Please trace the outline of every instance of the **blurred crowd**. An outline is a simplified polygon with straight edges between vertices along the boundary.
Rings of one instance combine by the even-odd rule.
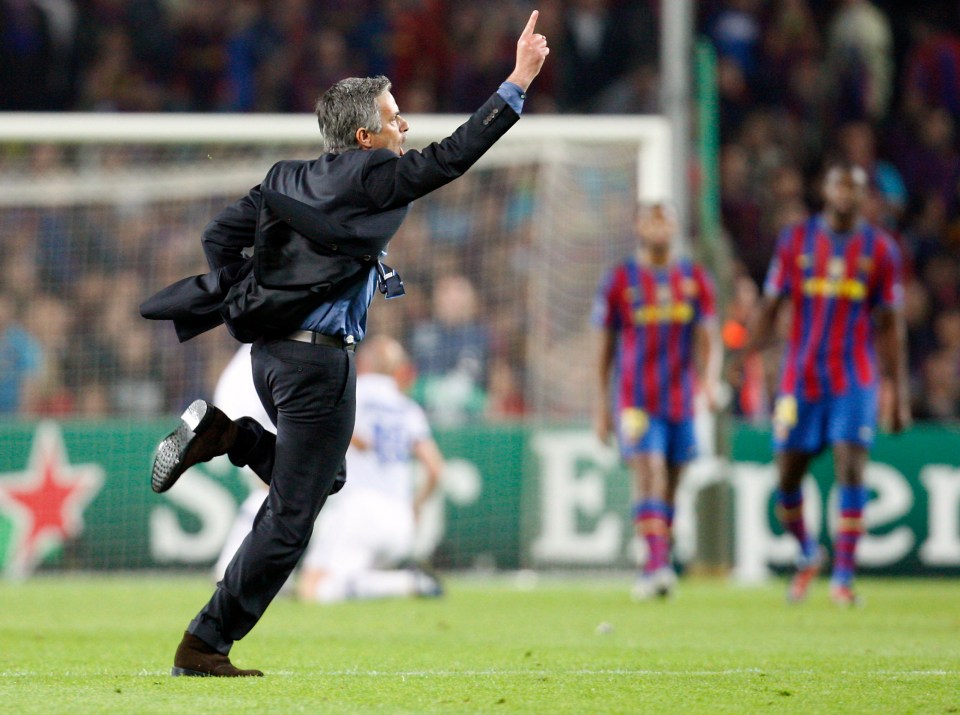
[[[819,208],[818,187],[823,165],[834,157],[863,164],[873,179],[867,214],[893,234],[906,255],[906,304],[915,413],[921,418],[960,419],[960,9],[957,2],[900,3],[863,0],[703,0],[696,4],[698,29],[717,49],[722,150],[720,160],[723,227],[737,261],[723,329],[728,349],[738,348],[780,230]],[[394,81],[399,104],[406,113],[472,111],[511,70],[516,33],[531,5],[520,0],[487,0],[457,5],[446,0],[0,0],[0,110],[310,112],[318,92],[342,76],[385,73]],[[0,209],[0,415],[151,415],[177,411],[194,396],[207,393],[234,346],[221,330],[178,347],[169,326],[142,322],[135,308],[146,294],[180,277],[204,270],[197,233],[233,194],[149,204]],[[417,396],[440,424],[521,416],[529,412],[524,286],[530,271],[534,166],[473,172],[420,204],[396,238],[404,257],[397,265],[412,288],[404,299],[371,310],[371,330],[391,333],[409,346],[418,368]],[[537,5],[553,51],[525,112],[657,112],[657,1],[545,0]],[[746,361],[734,409],[747,418],[760,419],[768,410],[776,357]],[[0,164],[39,175],[79,159],[39,146],[28,155],[0,152]],[[144,158],[128,155],[115,158],[118,167]]]
[[[859,163],[870,173],[871,189],[866,214],[892,234],[905,255],[905,298],[914,412],[920,418],[947,419],[960,417],[960,135],[960,4],[953,2],[904,3],[863,0],[709,0],[698,3],[700,28],[717,49],[721,139],[720,174],[723,223],[739,263],[724,333],[729,347],[734,348],[744,340],[743,324],[753,305],[778,236],[784,227],[819,209],[820,178],[824,166],[835,158]],[[757,417],[765,412],[775,365],[749,362],[737,408],[744,414]]]
[[[137,307],[149,294],[185,276],[207,271],[198,239],[205,223],[236,196],[217,192],[194,199],[114,198],[106,202],[40,206],[0,205],[0,249],[6,259],[0,267],[0,416],[149,417],[179,411],[198,395],[209,397],[220,373],[238,345],[223,329],[214,330],[180,345],[169,323],[142,320]],[[438,426],[451,426],[478,419],[511,419],[527,412],[522,390],[525,334],[523,302],[533,214],[530,195],[536,164],[479,169],[419,202],[394,240],[402,248],[394,262],[407,284],[407,296],[372,308],[367,332],[392,335],[406,344],[417,367],[414,392]],[[69,149],[54,159],[49,145],[32,148],[32,160],[0,153],[0,174],[38,163],[44,172],[79,162]],[[144,163],[154,167],[170,157],[161,148],[137,148],[131,151]],[[111,169],[108,152],[97,152],[98,176]]]
[[[517,36],[533,5],[527,0],[483,0],[461,4],[446,0],[85,0],[0,0],[0,110],[312,112],[318,93],[342,77],[387,74],[395,84],[400,108],[406,113],[471,111],[492,93],[513,67]],[[542,0],[538,31],[548,36],[556,59],[546,66],[531,97],[529,111],[637,111],[654,101],[657,26],[652,8],[658,3],[632,0]]]

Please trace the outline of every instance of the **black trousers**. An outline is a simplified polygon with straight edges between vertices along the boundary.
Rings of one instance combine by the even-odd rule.
[[[253,378],[259,397],[278,428],[276,437],[249,417],[236,420],[239,436],[228,456],[238,466],[247,465],[270,486],[269,493],[254,522],[253,528],[228,566],[211,599],[190,624],[187,630],[225,655],[234,643],[252,629],[295,567],[306,548],[318,514],[334,486],[353,433],[356,405],[356,375],[352,351],[282,339],[257,341],[252,348]]]

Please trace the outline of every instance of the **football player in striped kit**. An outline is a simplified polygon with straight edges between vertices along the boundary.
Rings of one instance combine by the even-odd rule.
[[[834,546],[830,594],[837,605],[850,606],[859,602],[853,586],[856,545],[864,530],[863,513],[868,497],[864,474],[877,423],[881,369],[889,383],[890,429],[898,433],[910,423],[902,297],[900,252],[893,239],[863,218],[860,210],[869,189],[867,172],[857,165],[835,164],[827,169],[823,189],[824,211],[783,231],[766,278],[763,298],[749,344],[754,349],[770,342],[779,308],[789,306],[791,320],[773,419],[779,481],[776,510],[784,528],[796,538],[800,547],[796,573],[788,589],[788,601],[804,601],[811,582],[823,566],[826,557],[815,536],[805,526],[801,483],[813,458],[828,447],[832,447],[835,480],[838,486],[840,515]]]
[[[616,433],[621,455],[633,473],[633,519],[637,535],[647,545],[647,559],[635,582],[632,595],[639,600],[670,595],[677,583],[670,556],[675,493],[684,467],[695,455],[694,389],[702,389],[711,408],[715,406],[721,356],[712,280],[703,267],[680,253],[677,238],[678,223],[673,207],[665,202],[639,206],[636,217],[637,253],[613,268],[602,282],[595,301],[592,320],[601,329],[596,429],[599,439],[606,444]]]

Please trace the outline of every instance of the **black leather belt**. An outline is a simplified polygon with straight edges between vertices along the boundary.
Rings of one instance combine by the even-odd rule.
[[[286,339],[317,345],[321,345],[333,347],[350,351],[355,351],[357,343],[352,335],[340,337],[341,336],[332,336],[308,330],[298,330],[286,336]]]

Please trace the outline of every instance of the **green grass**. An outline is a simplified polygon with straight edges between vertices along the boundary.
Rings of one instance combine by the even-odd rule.
[[[449,579],[447,597],[437,601],[395,601],[320,607],[279,599],[257,627],[230,655],[238,666],[262,668],[268,676],[260,679],[169,678],[172,655],[185,626],[212,590],[201,578],[130,577],[37,578],[22,584],[0,584],[0,713],[425,713],[853,712],[926,713],[960,712],[960,582],[944,580],[863,580],[860,589],[868,601],[864,609],[840,611],[827,602],[825,584],[818,583],[807,605],[787,607],[780,582],[756,588],[739,588],[716,581],[684,581],[678,598],[668,603],[631,603],[626,580],[607,577],[591,580],[540,579],[535,589],[519,590],[511,579]]]

